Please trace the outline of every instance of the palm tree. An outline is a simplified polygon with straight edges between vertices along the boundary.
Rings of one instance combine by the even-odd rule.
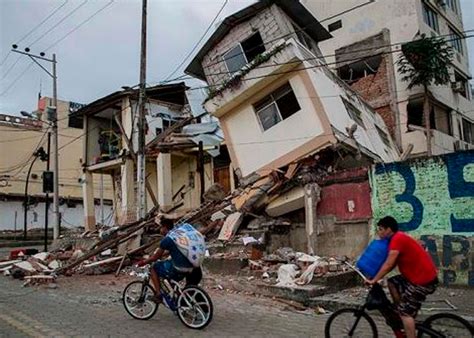
[[[420,39],[403,44],[401,48],[402,52],[397,62],[398,70],[402,76],[403,81],[409,82],[408,89],[411,89],[416,86],[423,86],[424,92],[424,101],[423,105],[424,123],[426,131],[427,151],[428,156],[432,156],[431,141],[431,134],[429,96],[428,86],[433,84],[436,85],[447,85],[450,81],[448,69],[452,64],[453,49],[444,39],[439,37],[429,38],[422,34]]]

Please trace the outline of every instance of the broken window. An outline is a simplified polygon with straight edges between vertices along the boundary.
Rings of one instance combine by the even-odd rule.
[[[452,83],[452,87],[453,91],[458,93],[464,97],[468,99],[469,99],[469,86],[468,82],[466,78],[456,71],[454,73],[455,77],[455,81],[456,82]]]
[[[223,57],[229,73],[234,73],[239,70],[245,65],[250,62],[258,55],[265,51],[265,47],[262,39],[258,31],[251,36],[234,47],[225,53]]]
[[[373,57],[357,62],[345,65],[341,67],[337,70],[339,77],[347,83],[351,84],[361,79],[362,78],[372,74],[376,74],[383,58],[379,55]]]
[[[437,13],[432,9],[425,3],[423,3],[423,18],[425,23],[434,30],[439,33],[439,27]]]
[[[390,141],[388,136],[381,128],[376,125],[375,127],[380,137],[386,146],[390,147]]]
[[[466,119],[462,119],[463,135],[464,136],[463,139],[464,141],[469,143],[474,144],[474,123],[471,122]]]
[[[365,129],[365,126],[362,119],[362,113],[352,104],[343,98],[342,99],[344,104],[349,115],[352,120]]]
[[[254,104],[254,108],[263,130],[266,130],[297,112],[297,111],[301,110],[295,95],[289,83],[285,84],[266,97]]]
[[[162,127],[160,128],[155,128],[156,135],[159,135],[161,133],[171,125],[171,120],[166,119],[162,118],[161,119],[162,123]]]
[[[433,129],[437,129],[437,130],[449,135],[453,135],[452,128],[452,124],[450,110],[445,108],[439,107],[437,107],[434,115],[435,126],[433,126]]]
[[[303,29],[296,25],[297,24],[292,23],[292,25],[296,35],[298,41],[308,49],[314,52],[312,40]]]

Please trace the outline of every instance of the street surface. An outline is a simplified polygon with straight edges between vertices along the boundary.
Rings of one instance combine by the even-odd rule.
[[[231,293],[207,287],[214,303],[214,317],[212,323],[202,331],[189,330],[168,309],[160,308],[155,316],[148,321],[135,320],[126,313],[121,302],[121,290],[132,278],[121,275],[118,279],[111,275],[104,276],[84,276],[62,277],[57,281],[58,288],[50,289],[46,286],[22,287],[23,282],[0,275],[0,336],[13,337],[41,337],[86,336],[103,337],[154,336],[161,335],[168,337],[260,337],[268,336],[277,337],[323,337],[324,327],[328,314],[316,315],[313,310],[299,312],[285,304],[270,299]],[[390,336],[382,323],[378,320],[377,325],[383,336]]]

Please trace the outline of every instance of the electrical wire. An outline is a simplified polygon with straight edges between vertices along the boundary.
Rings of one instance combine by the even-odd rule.
[[[215,16],[202,35],[198,41],[191,50],[182,61],[165,79],[165,81],[167,80],[177,72],[180,67],[184,64],[196,49],[212,27],[219,16],[224,9],[228,2],[228,0],[225,0],[223,4],[216,15]]]
[[[65,39],[81,27],[88,22],[95,16],[108,7],[114,3],[114,0],[110,0],[108,3],[95,12],[90,16],[74,28],[71,30],[58,40],[45,49],[45,52],[49,50]]]
[[[81,4],[76,7],[62,18],[61,20],[54,25],[42,35],[39,37],[27,46],[31,47],[41,40],[54,29],[67,19],[88,2],[88,0],[84,0]]]
[[[27,66],[13,81],[1,94],[0,92],[0,97],[6,94],[16,83],[26,72],[30,69],[34,62],[32,60]]]
[[[18,56],[18,57],[15,61],[5,73],[2,77],[2,80],[4,80],[10,72],[12,70],[22,57],[23,56]]]

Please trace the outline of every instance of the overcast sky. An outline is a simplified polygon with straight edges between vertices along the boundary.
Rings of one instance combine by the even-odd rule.
[[[52,96],[52,82],[50,77],[26,56],[9,52],[13,43],[18,43],[21,50],[29,46],[32,53],[38,54],[53,45],[46,53],[49,58],[53,52],[57,54],[58,66],[58,99],[83,103],[88,103],[118,90],[124,85],[136,85],[139,81],[139,69],[141,14],[141,1],[137,0],[28,0],[0,0],[0,113],[18,115],[21,110],[31,111],[35,110],[39,90],[45,96]],[[147,83],[153,85],[165,79],[192,49],[216,15],[223,4],[225,0],[148,0],[148,46]],[[474,0],[461,0],[465,30],[474,28]],[[218,21],[253,2],[252,0],[229,0],[219,17]],[[468,40],[471,74],[474,63],[474,37]],[[27,34],[58,8],[57,12],[31,33]],[[102,8],[100,12],[78,28],[76,27]],[[173,77],[181,75],[183,69],[191,59],[189,59]],[[73,13],[52,29],[59,22],[71,12]],[[64,36],[75,29],[75,31],[59,42]],[[50,68],[49,63],[44,63],[45,67]],[[214,31],[213,26],[208,35]]]

